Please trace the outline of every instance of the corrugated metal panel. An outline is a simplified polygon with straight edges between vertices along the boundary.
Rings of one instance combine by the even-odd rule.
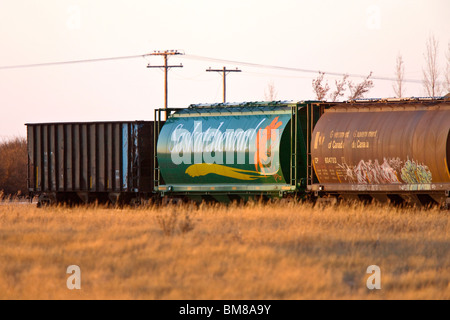
[[[27,127],[27,142],[28,140],[27,149],[28,159],[27,178],[28,188],[33,187],[31,188],[36,188],[36,175],[34,171],[35,166],[36,168],[35,161],[35,133],[34,127]]]
[[[59,192],[151,192],[153,188],[153,122],[139,121],[141,122],[107,122],[85,123],[61,123],[27,124],[28,154],[28,187],[30,192]]]
[[[88,167],[89,169],[88,162],[89,164],[88,154],[87,150],[88,150],[88,124],[84,124],[80,126],[80,143],[81,141],[80,149],[81,157],[80,155],[81,160],[80,167],[80,179],[81,181],[80,186],[80,190],[88,190],[89,186],[89,176]]]
[[[129,148],[128,150],[129,143],[128,139],[129,135],[129,128],[128,124],[124,124],[122,128],[122,187],[125,191],[128,187],[128,175],[129,169],[128,165],[129,155]]]
[[[73,181],[74,185],[73,188],[76,189],[81,189],[81,179],[82,175],[81,170],[81,152],[82,154],[80,135],[80,125],[74,125],[73,128],[72,138],[73,142],[73,158],[72,156],[73,162],[73,177],[74,177]]]

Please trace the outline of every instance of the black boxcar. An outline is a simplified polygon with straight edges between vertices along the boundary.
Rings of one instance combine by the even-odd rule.
[[[132,122],[96,122],[74,123],[49,123],[27,124],[28,156],[28,190],[32,196],[39,196],[39,203],[79,202],[86,203],[93,201],[105,202],[110,201],[114,203],[121,202],[128,203],[151,197],[153,193],[153,172],[154,150],[153,145],[154,121],[134,121]]]

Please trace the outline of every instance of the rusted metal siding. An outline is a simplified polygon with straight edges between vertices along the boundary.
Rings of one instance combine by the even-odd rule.
[[[34,193],[51,192],[55,193],[74,192],[153,192],[153,122],[138,121],[140,122],[106,122],[84,123],[57,123],[27,124],[28,154],[28,190]]]
[[[364,186],[371,190],[378,190],[372,186],[379,185],[381,190],[390,189],[385,186],[394,186],[402,190],[409,190],[443,188],[449,188],[441,185],[450,183],[449,162],[450,102],[445,102],[430,104],[412,103],[398,104],[355,104],[341,105],[328,109],[317,124],[313,133],[312,150],[312,157],[316,174],[321,184]]]

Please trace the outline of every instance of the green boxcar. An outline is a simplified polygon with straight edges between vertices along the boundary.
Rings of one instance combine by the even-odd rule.
[[[308,180],[309,159],[308,148],[308,132],[312,132],[312,127],[320,116],[319,107],[312,102],[274,102],[264,103],[193,105],[186,109],[178,110],[170,116],[162,127],[157,142],[158,165],[156,172],[155,190],[165,196],[184,197],[198,200],[212,198],[221,201],[258,196],[277,197],[304,193]]]

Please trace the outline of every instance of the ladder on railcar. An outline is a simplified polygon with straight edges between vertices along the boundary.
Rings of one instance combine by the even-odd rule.
[[[314,167],[312,156],[313,133],[315,125],[320,117],[325,111],[325,104],[321,103],[308,103],[306,107],[307,109],[307,148],[306,152],[307,156],[306,158],[307,162],[307,186],[311,185],[318,182],[315,176]]]
[[[156,191],[160,184],[160,170],[158,162],[157,153],[157,144],[160,131],[161,127],[161,109],[155,109],[154,112],[154,123],[153,130],[154,128],[153,143],[153,185],[154,189],[152,190]]]
[[[164,108],[160,109],[154,109],[154,132],[153,155],[153,181],[154,191],[156,191],[161,184],[161,174],[159,165],[158,161],[157,150],[157,146],[159,135],[163,125],[172,113],[172,112],[176,112],[180,108]],[[162,113],[164,113],[164,121],[162,118]]]
[[[297,188],[298,184],[298,144],[297,140],[298,136],[298,116],[299,108],[297,104],[291,107],[291,140],[290,138],[291,143],[290,156],[291,154],[290,161],[290,184]]]
[[[313,161],[312,157],[311,148],[311,140],[313,135],[314,123],[314,109],[313,104],[307,104],[307,151],[306,149],[307,157],[307,186],[313,185],[314,181],[314,172],[313,165],[312,161]]]

